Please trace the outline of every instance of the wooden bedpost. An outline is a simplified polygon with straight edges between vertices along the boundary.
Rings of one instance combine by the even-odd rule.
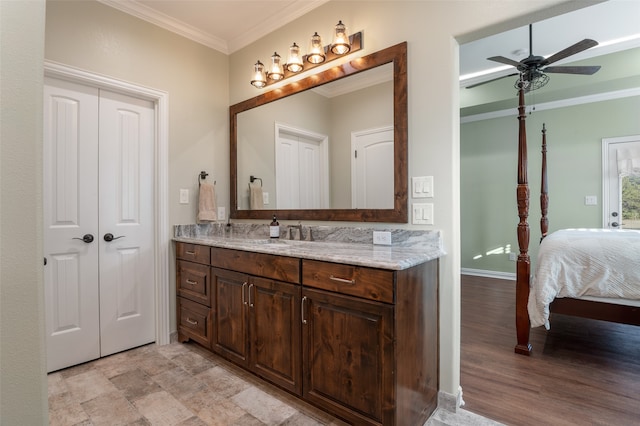
[[[549,199],[548,195],[547,172],[547,160],[546,153],[547,155],[546,132],[546,126],[543,122],[542,135],[542,146],[541,151],[542,155],[541,178],[541,187],[540,200],[541,214],[540,225],[541,235],[540,242],[545,238],[548,233],[548,207]]]
[[[532,349],[529,342],[530,324],[527,306],[529,294],[530,276],[530,258],[528,252],[530,234],[529,225],[527,221],[529,210],[529,190],[527,174],[527,152],[526,129],[525,123],[526,117],[524,99],[524,82],[521,78],[519,88],[519,102],[518,113],[519,127],[517,187],[517,201],[519,220],[517,228],[518,243],[520,252],[517,259],[516,267],[516,321],[517,343],[514,351],[519,354],[530,355]]]

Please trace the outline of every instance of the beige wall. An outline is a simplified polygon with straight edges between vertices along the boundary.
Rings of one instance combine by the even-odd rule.
[[[1,207],[0,211],[2,318],[1,328],[2,420],[8,424],[43,424],[47,414],[43,327],[41,202],[42,57],[169,92],[170,111],[169,224],[194,222],[196,207],[178,205],[178,188],[196,188],[197,173],[204,168],[218,181],[219,201],[228,205],[228,105],[255,96],[257,91],[249,85],[246,77],[257,56],[265,58],[274,48],[283,52],[294,39],[306,46],[306,38],[315,30],[327,34],[339,18],[353,29],[365,31],[365,54],[405,40],[409,43],[409,176],[431,175],[435,176],[435,228],[442,230],[448,255],[442,259],[440,271],[441,378],[440,389],[455,394],[459,383],[459,269],[460,265],[459,206],[459,180],[458,57],[456,37],[467,41],[518,26],[586,4],[580,0],[566,5],[560,0],[516,1],[444,1],[330,2],[245,49],[227,58],[223,55],[94,2],[47,2],[46,53],[42,55],[43,20],[42,1],[1,2],[2,90]],[[562,3],[562,8],[544,9]]]
[[[42,130],[43,47],[45,1],[18,2],[14,1],[0,1],[0,260],[0,423],[4,425],[47,425],[47,390],[45,376],[45,365],[42,255],[42,167],[41,150]]]

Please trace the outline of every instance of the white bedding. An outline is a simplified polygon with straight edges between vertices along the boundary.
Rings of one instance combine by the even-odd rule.
[[[640,230],[579,229],[567,229],[555,232],[545,237],[540,246],[534,275],[531,281],[528,308],[532,328],[543,325],[549,329],[549,305],[556,297],[565,297],[578,298],[584,296],[592,296],[612,298],[640,299]]]

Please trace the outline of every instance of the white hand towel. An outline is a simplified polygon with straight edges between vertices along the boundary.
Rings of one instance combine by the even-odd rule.
[[[207,183],[201,183],[199,190],[199,211],[197,217],[197,222],[213,221],[217,221],[217,212],[215,192],[215,186]]]
[[[263,191],[261,186],[249,184],[250,192],[250,209],[254,210],[263,209]]]

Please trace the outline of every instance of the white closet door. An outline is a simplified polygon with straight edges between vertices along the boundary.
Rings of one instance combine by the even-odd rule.
[[[47,262],[45,269],[45,295],[48,371],[53,371],[155,341],[155,309],[153,180],[155,115],[153,103],[68,82],[46,78],[45,82],[44,101],[44,245]],[[109,233],[115,237],[107,242],[104,236]]]
[[[47,370],[51,371],[98,358],[100,354],[98,275],[98,153],[98,135],[96,131],[98,120],[98,90],[67,82],[46,78],[44,92],[44,141],[43,154],[44,252],[47,262],[44,271],[47,349]],[[88,242],[91,236],[95,239],[89,243],[82,240],[85,234]]]
[[[107,355],[154,341],[155,337],[154,271],[153,200],[154,109],[152,103],[122,95],[100,91],[100,141],[99,145],[100,167],[100,290],[101,356]],[[108,241],[108,234],[113,235],[113,241]]]

